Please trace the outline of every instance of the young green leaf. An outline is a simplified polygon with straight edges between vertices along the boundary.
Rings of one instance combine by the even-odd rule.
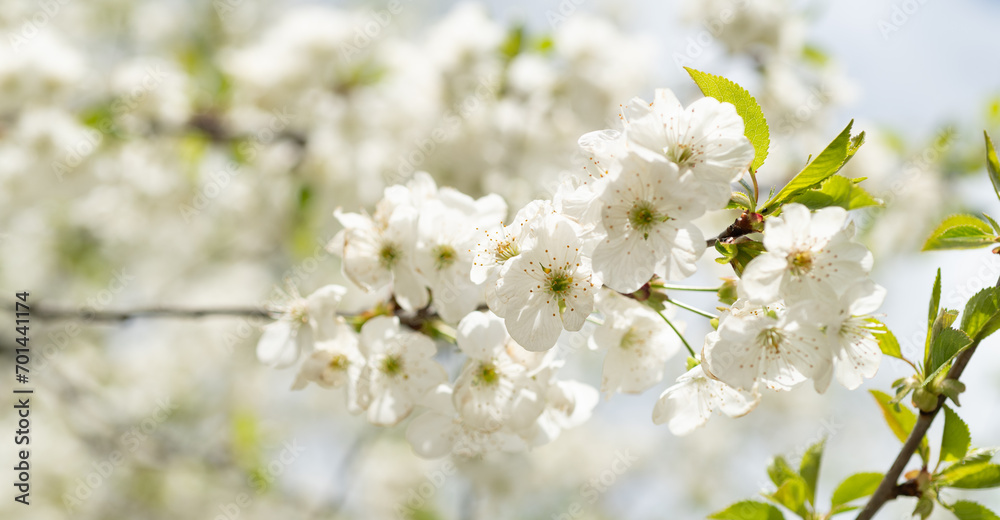
[[[981,504],[969,501],[957,501],[952,505],[944,507],[951,510],[958,520],[1000,520],[996,514]]]
[[[783,506],[799,515],[804,517],[806,513],[804,505],[807,498],[807,485],[803,478],[799,476],[795,476],[786,480],[774,493],[763,495],[776,504]]]
[[[879,405],[887,424],[898,439],[904,443],[912,430],[917,420],[916,415],[909,409],[901,405],[896,405],[890,404],[891,398],[889,395],[877,390],[869,390]],[[925,464],[929,457],[929,449],[927,439],[925,435],[921,440],[918,451]]]
[[[825,438],[809,447],[804,454],[800,463],[799,473],[802,477],[806,485],[806,498],[810,504],[815,504],[815,497],[821,461],[825,445]]]
[[[778,508],[773,505],[761,502],[750,500],[745,500],[734,504],[721,511],[712,514],[709,518],[719,520],[784,520],[784,516]]]
[[[929,306],[928,323],[928,330],[930,330],[938,315],[939,311],[941,292],[941,269],[938,268],[935,280],[933,285],[931,298]]]
[[[930,382],[942,371],[949,365],[954,357],[964,349],[972,344],[972,339],[962,331],[952,328],[947,328],[940,331],[935,337],[931,346],[929,359],[925,367],[925,381]]]
[[[873,333],[883,354],[900,359],[904,359],[897,339],[884,323],[875,318],[868,318],[868,322],[873,324],[868,327]]]
[[[869,496],[874,493],[883,477],[881,473],[867,472],[852,475],[839,484],[835,490],[832,497],[832,506],[835,507],[845,504],[863,497]]]
[[[769,129],[761,108],[757,101],[746,90],[736,83],[726,78],[684,67],[705,96],[712,97],[721,102],[727,102],[733,104],[739,116],[743,119],[745,135],[752,145],[755,151],[755,156],[750,166],[751,174],[755,174],[767,157],[769,146]]]
[[[1000,235],[1000,225],[992,217],[985,213],[982,213],[983,216],[991,226],[996,233]]]
[[[833,175],[825,181],[817,188],[807,190],[793,197],[788,201],[802,204],[813,210],[834,206],[838,206],[848,210],[871,206],[878,206],[883,204],[851,180],[846,177],[838,175]]]
[[[964,214],[958,214],[947,217],[929,236],[922,249],[924,251],[956,249],[969,249],[982,247],[995,244],[997,237],[990,224],[975,216]]]
[[[944,461],[955,461],[960,460],[966,456],[969,448],[971,439],[968,427],[964,421],[949,407],[945,404],[944,408],[945,418],[945,422],[940,455],[940,459]]]
[[[1000,326],[1000,287],[989,287],[978,292],[968,301],[962,314],[961,329],[975,341],[979,341],[995,332]]]
[[[990,179],[999,200],[1000,198],[1000,161],[998,161],[998,157],[992,141],[989,135],[984,130],[984,135],[986,144],[987,160],[987,168]]]
[[[853,119],[842,132],[814,159],[762,207],[761,213],[770,212],[800,193],[819,184],[837,172],[842,166],[848,157],[851,141],[850,131],[853,125]]]
[[[949,487],[965,489],[980,489],[991,488],[1000,486],[1000,465],[987,463],[977,463],[975,464],[956,464],[943,471],[940,476],[940,480],[945,486]]]
[[[770,479],[775,486],[779,487],[787,480],[796,478],[800,478],[799,474],[789,465],[784,457],[779,455],[772,458],[768,465],[767,470]]]

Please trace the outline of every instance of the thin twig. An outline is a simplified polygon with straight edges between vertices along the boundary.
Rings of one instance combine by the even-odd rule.
[[[930,412],[921,412],[914,427],[895,460],[869,501],[858,516],[856,520],[870,520],[885,502],[894,498],[899,495],[897,481],[911,458],[917,449],[936,416],[944,404],[946,397],[942,394],[938,399],[936,407]],[[979,344],[979,340],[969,348],[958,355],[945,378],[958,380]]]
[[[193,319],[218,316],[249,317],[254,318],[268,318],[273,316],[267,311],[259,308],[241,307],[206,309],[201,309],[162,307],[153,307],[123,310],[107,310],[99,311],[80,309],[50,307],[33,304],[30,313],[32,318],[51,321],[68,320],[79,320],[105,322],[120,322],[142,318],[160,318]]]

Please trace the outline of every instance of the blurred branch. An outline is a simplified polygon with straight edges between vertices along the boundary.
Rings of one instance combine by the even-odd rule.
[[[910,496],[905,488],[907,484],[897,485],[897,481],[923,439],[932,423],[944,404],[946,397],[942,394],[938,399],[937,405],[932,412],[921,412],[914,427],[890,469],[885,475],[872,497],[858,516],[856,520],[870,520],[884,503],[899,496]],[[956,358],[946,377],[948,379],[958,380],[978,346],[978,341],[969,348],[961,353]]]
[[[31,306],[31,318],[50,321],[73,320],[104,322],[121,322],[135,319],[150,318],[196,319],[208,317],[221,316],[263,318],[271,317],[270,313],[261,309],[248,307],[244,308],[239,307],[208,309],[193,309],[162,307],[153,307],[123,310],[98,311],[83,309],[63,308],[43,306],[36,303]]]

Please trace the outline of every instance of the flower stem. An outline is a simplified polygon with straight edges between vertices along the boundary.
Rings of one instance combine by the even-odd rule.
[[[691,356],[697,359],[698,357],[690,345],[685,338],[666,316],[660,311],[656,310],[655,312],[662,318],[679,337]]]
[[[704,311],[678,301],[670,299],[669,303],[688,311],[710,319],[715,319],[719,317],[708,312]]]
[[[652,287],[657,288],[661,288],[667,290],[687,291],[698,292],[717,292],[722,287],[698,287],[684,286],[664,284],[658,284],[656,285],[652,285]]]

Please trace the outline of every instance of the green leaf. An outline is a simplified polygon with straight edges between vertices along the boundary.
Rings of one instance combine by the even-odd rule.
[[[834,175],[823,182],[819,188],[807,190],[795,196],[788,201],[802,204],[813,210],[834,206],[838,206],[848,210],[871,206],[878,206],[883,204],[845,176]]]
[[[799,476],[795,476],[786,480],[773,494],[765,495],[765,497],[779,505],[783,506],[801,516],[804,516],[806,512],[804,505],[807,498],[807,485],[803,478]]]
[[[964,421],[949,407],[945,404],[944,408],[945,418],[945,422],[941,446],[940,459],[944,461],[955,461],[963,459],[967,454],[970,444],[971,439],[968,427]]]
[[[890,404],[891,398],[889,395],[877,390],[870,390],[880,407],[887,424],[899,440],[904,443],[915,425],[917,418],[915,414],[909,409],[903,406]],[[918,451],[925,464],[927,463],[929,455],[928,442],[925,435],[921,440]]]
[[[941,473],[940,480],[947,487],[966,489],[980,489],[996,487],[1000,486],[1000,465],[983,462],[968,464],[955,464],[945,470]]]
[[[989,135],[984,130],[984,135],[986,144],[987,160],[987,168],[990,179],[999,200],[1000,198],[1000,161],[998,161],[998,157],[992,141]]]
[[[861,506],[855,506],[839,505],[832,508],[829,514],[829,518],[830,517],[847,512],[853,511],[859,509]]]
[[[947,328],[940,331],[935,337],[932,343],[930,351],[930,358],[925,367],[925,381],[930,382],[941,372],[947,368],[955,356],[972,344],[972,339],[962,331],[952,328]]]
[[[996,233],[1000,235],[1000,224],[997,223],[992,217],[985,213],[982,213],[983,216],[991,226]]]
[[[782,486],[788,479],[801,478],[798,474],[787,462],[785,458],[779,455],[772,458],[767,468],[768,475],[774,485],[778,487]]]
[[[941,269],[938,268],[932,291],[929,307],[928,322],[928,330],[930,330],[939,313],[941,290]]]
[[[755,156],[749,167],[753,175],[764,162],[768,154],[769,144],[769,128],[760,106],[756,100],[746,90],[736,83],[726,78],[685,67],[690,76],[699,87],[704,95],[714,98],[721,102],[727,102],[733,104],[739,116],[743,119],[745,135],[752,145],[755,151]]]
[[[873,494],[877,488],[883,477],[882,473],[869,472],[853,474],[839,484],[832,496],[832,507],[836,507]]]
[[[922,251],[957,249],[972,249],[995,244],[997,237],[990,224],[975,216],[966,214],[957,214],[947,217],[931,234],[923,246]]]
[[[981,504],[969,501],[958,501],[953,504],[944,506],[948,509],[956,516],[958,520],[1000,520],[996,514]]]
[[[842,132],[814,159],[773,197],[765,203],[761,210],[762,213],[770,211],[802,192],[821,183],[839,170],[849,156],[851,141],[850,131],[853,125],[853,119]]]
[[[736,503],[721,511],[712,514],[709,518],[720,520],[784,520],[784,516],[778,508],[773,505],[767,503],[750,500],[744,500]]]
[[[815,497],[818,478],[822,457],[825,445],[825,438],[809,447],[804,454],[800,464],[799,473],[803,479],[806,486],[806,499],[811,504],[815,504]]]
[[[1000,287],[989,287],[978,292],[968,301],[962,314],[961,329],[975,341],[979,341],[990,335],[1000,328]]]
[[[873,324],[868,328],[874,335],[883,354],[900,359],[904,359],[901,352],[901,348],[897,339],[884,323],[875,318],[868,318],[867,321]]]

